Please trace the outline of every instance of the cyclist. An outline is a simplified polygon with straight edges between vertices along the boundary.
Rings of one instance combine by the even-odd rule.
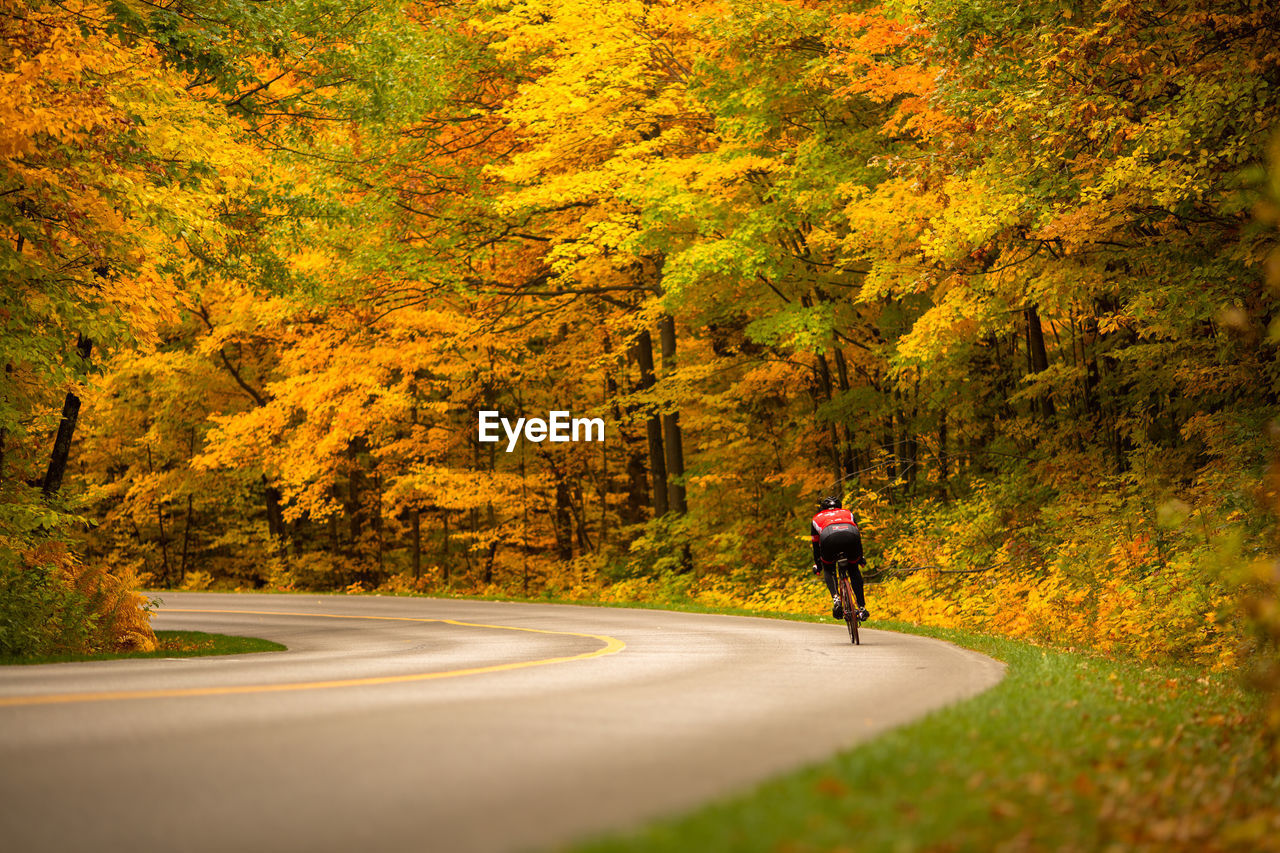
[[[836,565],[842,555],[846,560],[858,608],[857,614],[859,619],[864,621],[870,617],[865,607],[863,577],[859,567],[865,565],[860,534],[850,512],[842,508],[840,498],[828,497],[821,500],[818,513],[812,518],[811,535],[814,562],[812,569],[815,575],[820,573],[832,597],[832,616],[837,619],[844,618],[837,590]]]

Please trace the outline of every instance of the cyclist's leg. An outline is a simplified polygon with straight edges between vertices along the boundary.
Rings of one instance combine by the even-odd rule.
[[[850,561],[849,566],[849,575],[855,595],[857,606],[861,609],[865,609],[866,605],[865,601],[863,576],[857,563]]]
[[[818,546],[823,574],[824,581],[833,597],[837,595],[837,562],[841,557],[840,538],[837,531],[827,528],[821,534]]]
[[[856,602],[859,609],[865,609],[864,582],[860,567],[863,562],[863,552],[861,536],[859,532],[854,532],[843,544],[845,548],[844,552],[848,562],[850,579],[855,595]]]
[[[837,595],[837,588],[834,564],[829,564],[824,560],[821,565],[823,580],[833,598]]]

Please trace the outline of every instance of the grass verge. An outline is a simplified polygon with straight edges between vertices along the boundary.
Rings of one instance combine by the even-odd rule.
[[[1255,703],[1230,674],[1207,674],[1198,669],[1139,664],[1040,648],[1020,642],[954,631],[880,622],[878,626],[947,639],[1007,662],[1007,678],[992,690],[796,774],[764,784],[755,791],[626,836],[608,838],[576,848],[577,853],[617,853],[623,851],[763,851],[789,853],[817,851],[1100,850],[1280,850],[1280,774],[1270,765],[1255,726],[1249,722]],[[823,738],[823,727],[840,721],[815,721],[813,737]]]
[[[156,651],[85,654],[75,654],[29,657],[0,656],[0,665],[15,665],[144,658],[162,658],[241,654],[285,650],[286,646],[265,639],[191,631],[155,631],[158,643]]]

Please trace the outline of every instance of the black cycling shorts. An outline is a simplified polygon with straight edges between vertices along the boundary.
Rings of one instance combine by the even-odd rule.
[[[861,562],[862,554],[861,537],[856,525],[847,523],[836,523],[825,526],[819,533],[819,550],[824,563],[834,564],[842,554],[855,566]]]

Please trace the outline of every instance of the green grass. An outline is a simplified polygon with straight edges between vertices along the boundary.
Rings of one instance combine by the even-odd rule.
[[[206,656],[211,655],[231,655],[285,650],[286,646],[265,639],[191,631],[155,631],[159,644],[156,651],[85,654],[73,654],[27,657],[0,656],[0,665],[17,665],[88,661]]]
[[[576,848],[581,853],[631,851],[762,851],[792,853],[815,851],[1012,850],[1257,849],[1275,842],[1280,823],[1280,781],[1249,718],[1255,701],[1238,687],[1234,676],[1171,666],[1150,666],[1044,649],[1023,643],[953,631],[880,623],[882,627],[935,636],[981,651],[1009,664],[1006,679],[981,696],[894,731],[817,766],[763,785],[753,792],[627,836],[610,838]],[[839,720],[814,721],[813,737],[819,738]]]

